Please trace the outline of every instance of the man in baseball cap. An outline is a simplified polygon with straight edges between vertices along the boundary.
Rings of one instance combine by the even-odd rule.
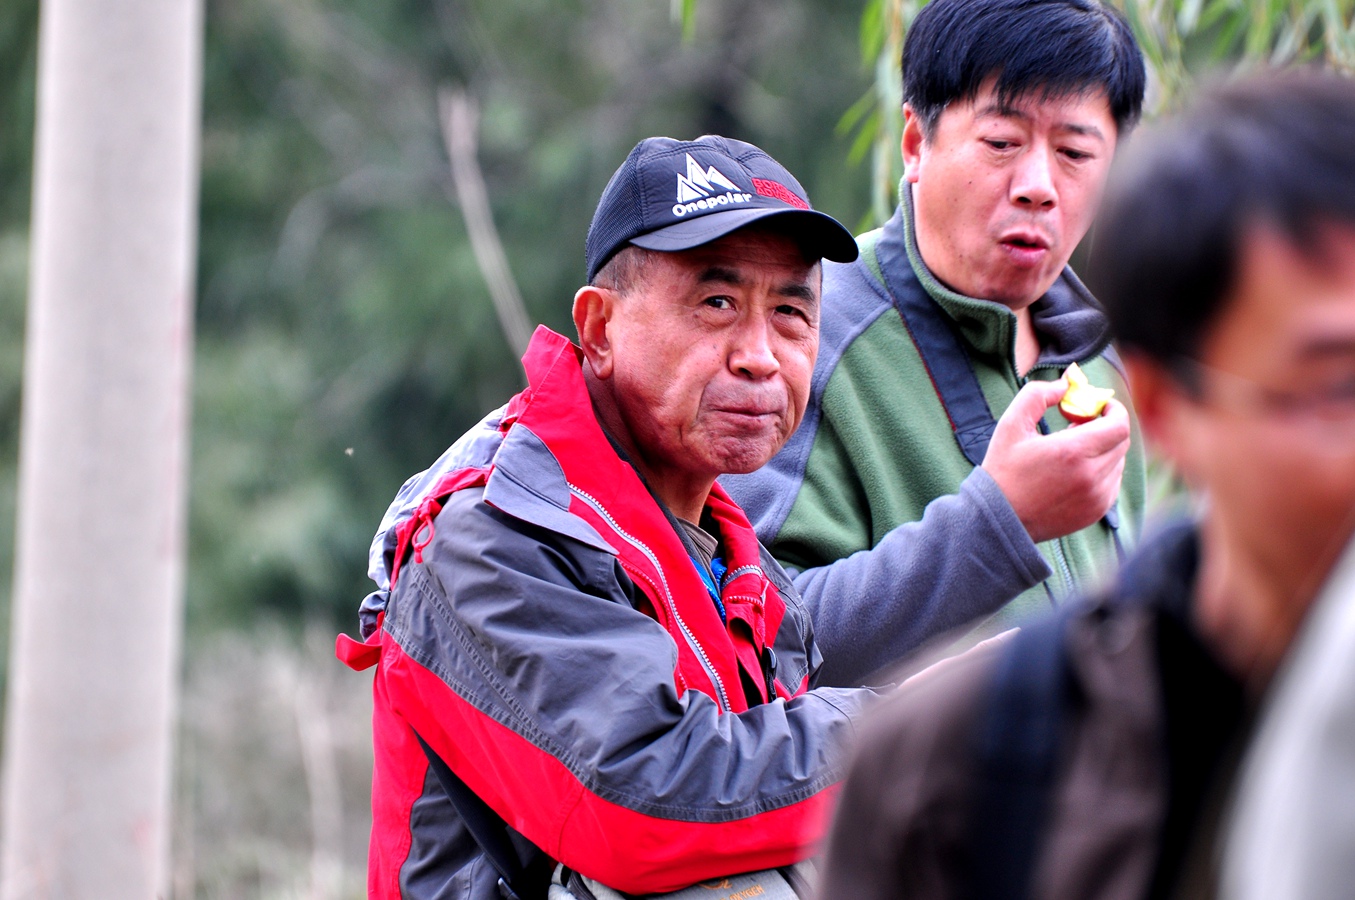
[[[637,145],[603,192],[586,243],[588,281],[572,303],[578,344],[540,327],[523,360],[530,386],[486,418],[396,496],[373,546],[372,573],[379,589],[362,604],[363,644],[342,636],[338,654],[357,669],[375,665],[375,762],[370,891],[374,897],[545,897],[548,880],[586,879],[632,894],[675,890],[702,880],[790,865],[807,857],[822,836],[844,736],[875,693],[865,688],[818,688],[813,624],[786,574],[758,542],[745,515],[716,482],[718,475],[758,468],[780,448],[804,414],[818,342],[821,258],[849,261],[857,252],[849,231],[812,207],[797,180],[756,146],[709,135],[689,143],[655,137]],[[736,889],[771,894],[756,881]]]

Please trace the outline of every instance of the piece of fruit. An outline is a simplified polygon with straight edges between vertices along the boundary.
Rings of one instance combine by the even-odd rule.
[[[1059,404],[1059,410],[1069,422],[1076,424],[1081,424],[1096,418],[1102,414],[1107,403],[1114,395],[1113,389],[1095,387],[1090,384],[1086,376],[1076,363],[1071,363],[1065,371],[1064,375],[1069,385]]]

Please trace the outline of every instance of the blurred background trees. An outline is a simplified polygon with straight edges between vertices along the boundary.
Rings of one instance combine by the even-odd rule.
[[[478,159],[497,229],[530,318],[569,334],[569,300],[584,276],[582,248],[592,208],[608,176],[638,138],[716,132],[758,143],[800,177],[818,207],[861,229],[888,217],[899,177],[898,55],[903,32],[922,0],[234,0],[207,0],[200,250],[190,520],[186,679],[179,787],[176,895],[228,896],[361,895],[367,800],[366,680],[338,667],[325,648],[335,628],[351,629],[365,582],[366,544],[402,479],[428,464],[454,437],[520,387],[520,369],[499,326],[456,199],[438,117],[439,90],[461,89],[479,105]],[[1149,116],[1176,106],[1197,74],[1211,67],[1321,58],[1347,68],[1355,58],[1351,0],[1122,0],[1152,70]],[[26,269],[38,0],[9,0],[0,22],[0,599],[8,611]]]

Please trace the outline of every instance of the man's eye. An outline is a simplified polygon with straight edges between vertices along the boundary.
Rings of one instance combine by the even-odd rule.
[[[1326,386],[1311,397],[1308,403],[1321,415],[1332,417],[1336,416],[1347,417],[1355,416],[1355,379],[1348,379]]]
[[[703,305],[716,309],[733,309],[733,303],[731,299],[725,296],[706,297],[703,301]]]
[[[996,150],[1004,150],[1013,146],[1014,142],[1006,140],[996,139],[985,139],[985,143],[990,147]]]
[[[1092,154],[1085,151],[1069,148],[1065,148],[1062,152],[1066,158],[1076,162],[1091,158]]]

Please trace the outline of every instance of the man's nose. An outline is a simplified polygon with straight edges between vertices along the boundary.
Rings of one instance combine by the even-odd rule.
[[[779,372],[779,361],[774,353],[772,327],[769,322],[759,319],[752,319],[745,324],[734,337],[729,360],[731,370],[744,377],[759,380],[767,378]]]
[[[1029,208],[1051,209],[1057,204],[1057,193],[1054,186],[1051,153],[1047,148],[1032,146],[1029,151],[1021,156],[1014,171],[1010,188],[1011,200],[1016,205]]]

